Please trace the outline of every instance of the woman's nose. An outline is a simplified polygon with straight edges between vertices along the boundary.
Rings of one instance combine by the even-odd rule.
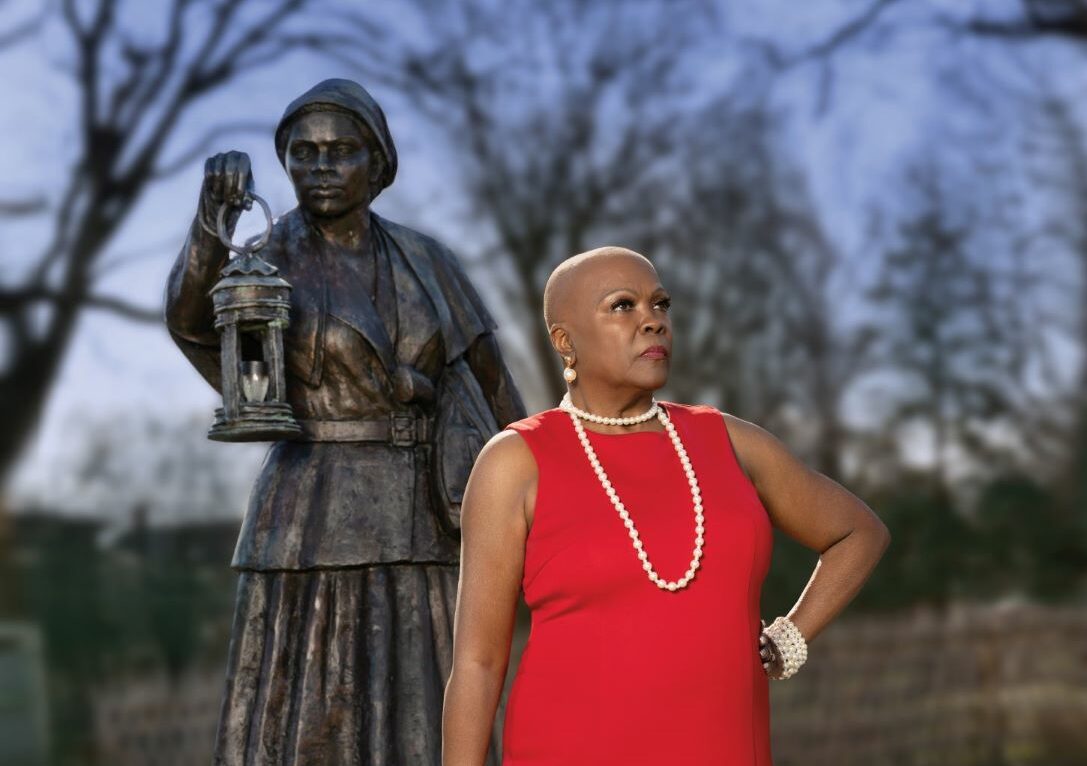
[[[643,333],[659,333],[663,331],[665,327],[664,321],[658,317],[651,314],[643,318],[641,329]]]

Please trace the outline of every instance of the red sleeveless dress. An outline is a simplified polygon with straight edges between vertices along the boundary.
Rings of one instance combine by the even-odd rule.
[[[663,403],[685,446],[701,488],[706,526],[701,567],[687,588],[674,592],[662,591],[648,579],[625,528],[590,465],[567,413],[554,408],[507,426],[520,434],[534,454],[539,476],[533,524],[527,537],[522,588],[532,616],[531,632],[508,699],[503,736],[504,766],[652,765],[657,766],[770,766],[768,681],[758,656],[760,588],[769,566],[772,543],[770,519],[736,459],[721,412],[711,407]],[[587,432],[594,450],[635,524],[651,563],[664,579],[680,579],[689,566],[694,545],[695,519],[686,477],[666,431],[606,435]]]

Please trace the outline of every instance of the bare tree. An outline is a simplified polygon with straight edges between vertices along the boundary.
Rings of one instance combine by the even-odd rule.
[[[984,182],[969,193],[988,204],[971,236],[987,231],[990,244],[1004,257],[984,265],[993,284],[1016,284],[1015,294],[1002,298],[1002,340],[1021,371],[1031,366],[1040,386],[1017,385],[1014,396],[1005,396],[1006,415],[1015,422],[1021,464],[1049,471],[1073,458],[1065,475],[1078,475],[1079,456],[1087,444],[1087,315],[1087,273],[1083,266],[1087,243],[1080,221],[1087,192],[1081,177],[1084,134],[1075,108],[1077,91],[1060,94],[1058,75],[1070,84],[1087,43],[1087,4],[1081,0],[1016,0],[1006,3],[905,3],[900,0],[868,0],[843,6],[843,19],[810,41],[789,47],[773,40],[761,43],[778,75],[812,66],[820,77],[819,112],[829,111],[838,59],[845,54],[888,47],[887,42],[913,35],[933,48],[933,74],[956,113],[972,115],[957,136],[949,121],[928,141],[945,144],[955,142],[960,156]],[[1030,198],[1055,201],[1056,215],[1040,222],[1024,214],[1024,199],[1010,205],[996,198],[1025,179]],[[1054,335],[1072,339],[1082,360],[1069,394],[1055,357]],[[1039,265],[1040,258],[1055,249],[1072,254],[1073,263]],[[1009,144],[1008,135],[1024,136],[1019,145]]]
[[[1053,296],[1042,314],[1047,329],[1073,344],[1078,353],[1067,391],[1057,390],[1063,400],[1037,414],[1042,433],[1056,437],[1058,445],[1063,447],[1067,459],[1059,461],[1058,488],[1062,498],[1080,507],[1087,492],[1083,469],[1087,456],[1087,131],[1066,100],[1042,94],[1032,114],[1032,137],[1031,178],[1054,197],[1048,213],[1036,226],[1026,232],[1041,250],[1055,250],[1060,259],[1047,258],[1045,280],[1046,294]],[[1062,279],[1065,274],[1073,275],[1073,279]]]
[[[0,283],[0,319],[8,337],[8,352],[0,372],[0,419],[4,424],[0,445],[0,477],[6,474],[36,424],[81,312],[90,308],[141,321],[159,321],[159,308],[131,304],[124,298],[102,294],[97,284],[110,265],[104,258],[110,242],[147,188],[202,159],[210,142],[232,131],[261,127],[248,122],[220,122],[173,156],[163,156],[182,119],[197,102],[241,76],[299,49],[359,48],[361,41],[354,35],[344,35],[324,14],[315,25],[312,0],[277,0],[270,2],[171,0],[158,11],[159,30],[146,29],[124,15],[117,0],[63,1],[44,5],[40,15],[0,36],[0,46],[27,44],[45,23],[58,23],[71,42],[68,65],[80,96],[75,118],[78,152],[54,205],[40,205],[40,196],[4,202],[0,215],[48,215],[54,229],[51,239],[19,275]]]
[[[691,291],[678,309],[680,336],[691,345],[682,354],[691,369],[675,369],[673,393],[695,400],[713,399],[770,426],[782,423],[799,399],[805,399],[803,419],[815,420],[819,467],[837,477],[845,432],[839,412],[843,378],[852,374],[852,352],[838,338],[828,286],[839,255],[822,230],[798,172],[778,157],[782,147],[770,137],[782,117],[763,108],[766,80],[756,63],[709,97],[691,93],[692,74],[705,61],[720,61],[718,34],[703,3],[561,1],[547,4],[466,2],[439,11],[424,1],[417,4],[424,33],[413,43],[388,33],[379,56],[351,62],[370,77],[387,81],[456,146],[456,163],[474,222],[482,222],[492,237],[483,254],[492,266],[513,266],[506,295],[511,304],[526,306],[535,361],[548,370],[553,356],[546,334],[537,330],[541,289],[549,270],[562,258],[592,246],[618,241],[642,249],[667,265],[670,285]],[[559,377],[545,375],[552,401],[562,393]],[[724,284],[726,299],[711,293]],[[737,48],[740,63],[751,53]],[[723,318],[726,329],[708,327]]]
[[[667,268],[676,292],[674,319],[682,347],[674,365],[674,387],[682,400],[710,400],[788,436],[793,445],[805,451],[818,470],[839,479],[848,435],[842,412],[842,397],[864,361],[862,333],[841,320],[843,277],[849,275],[845,256],[825,233],[805,178],[786,148],[779,129],[786,119],[757,100],[742,107],[729,98],[700,111],[685,136],[682,163],[688,177],[673,211],[676,220],[663,220],[652,247]]]
[[[1009,4],[987,3],[962,4],[953,10],[946,4],[935,2],[907,3],[903,0],[869,0],[850,9],[845,18],[815,42],[794,51],[785,51],[771,46],[777,61],[786,66],[821,60],[860,41],[876,39],[904,29],[929,26],[956,34],[991,38],[1011,42],[1036,42],[1048,39],[1062,39],[1079,44],[1087,41],[1087,3],[1083,0],[1018,0]]]
[[[1087,43],[1087,3],[1082,0],[1020,0],[1018,13],[1011,15],[991,15],[979,13],[958,22],[962,29],[971,34],[1003,39],[1009,41],[1036,41],[1047,38],[1068,40],[1080,44]]]
[[[504,3],[475,0],[438,6],[419,0],[413,3],[422,33],[410,42],[395,34],[378,35],[383,45],[373,56],[345,58],[367,79],[388,82],[454,146],[454,166],[479,238],[479,253],[500,275],[502,266],[512,267],[503,287],[510,304],[524,306],[536,363],[550,371],[554,354],[539,324],[541,287],[550,271],[563,257],[618,239],[630,243],[639,224],[647,222],[669,204],[660,176],[671,173],[680,124],[691,112],[677,107],[690,96],[686,71],[705,36],[699,34],[699,20],[707,17],[704,2],[596,2],[571,0],[543,3],[520,0]],[[553,401],[562,393],[557,374],[544,375]]]
[[[999,283],[1015,286],[1004,299],[1001,316],[1006,342],[1018,357],[1031,383],[1023,385],[1010,405],[1016,409],[1020,469],[1062,486],[1062,497],[1081,482],[1083,460],[1087,454],[1087,223],[1087,134],[1076,98],[1081,84],[1072,76],[1083,52],[1067,45],[1030,48],[1000,46],[999,55],[976,56],[971,68],[960,67],[943,79],[953,99],[973,119],[957,121],[962,128],[944,130],[943,142],[977,178],[970,195],[987,207],[977,229],[988,237],[989,269]]]
[[[677,348],[670,387],[681,400],[699,401],[708,398],[736,413],[771,427],[780,424],[781,411],[792,398],[787,370],[795,369],[797,359],[783,340],[791,304],[785,300],[782,272],[795,266],[784,244],[779,163],[772,141],[772,117],[757,107],[739,111],[719,102],[700,115],[700,126],[688,131],[683,152],[688,177],[671,220],[663,220],[653,235],[653,248],[670,277]]]
[[[948,192],[949,179],[932,161],[911,168],[910,187],[916,201],[913,211],[902,220],[887,246],[882,273],[871,294],[878,315],[874,316],[876,371],[893,374],[892,383],[885,386],[886,420],[879,426],[905,439],[919,426],[931,442],[933,491],[949,496],[956,479],[949,467],[966,462],[973,473],[986,473],[1008,466],[1015,452],[1007,437],[1018,430],[1016,401],[1022,389],[1024,358],[1009,331],[1015,328],[1008,323],[1010,291],[1000,284],[1001,273],[992,267],[990,251],[978,245],[978,215],[963,203],[963,193]]]
[[[1064,40],[1080,47],[1087,42],[1087,3],[1083,0],[1016,0],[1006,5],[995,3],[965,3],[955,6],[934,1],[908,2],[901,0],[867,0],[860,3],[849,3],[841,19],[809,40],[788,44],[772,39],[751,39],[746,42],[753,49],[759,51],[770,68],[780,75],[807,68],[814,68],[818,75],[816,101],[818,114],[826,114],[830,108],[837,77],[837,60],[846,53],[861,50],[882,51],[896,38],[935,32],[939,37],[936,44],[945,49],[957,49],[944,44],[948,37],[953,43],[965,38],[989,40],[1004,46]]]

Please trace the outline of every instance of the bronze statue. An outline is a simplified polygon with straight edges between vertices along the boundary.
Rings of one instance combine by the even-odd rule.
[[[525,413],[493,333],[496,325],[451,252],[437,241],[371,213],[369,203],[396,176],[397,156],[383,113],[369,93],[355,82],[328,79],[289,104],[275,132],[275,147],[296,191],[298,206],[277,220],[262,255],[291,285],[290,324],[284,335],[287,397],[303,433],[298,439],[273,443],[252,493],[232,564],[240,573],[225,692],[216,744],[216,764],[440,764],[442,698],[451,663],[452,620],[458,580],[459,502],[475,455],[492,433]],[[224,201],[240,205],[252,183],[247,155],[231,151],[208,159],[197,217],[167,283],[166,312],[171,336],[212,386],[219,387],[219,346],[208,295],[229,255],[214,233],[217,212]],[[238,209],[227,219],[232,233]]]

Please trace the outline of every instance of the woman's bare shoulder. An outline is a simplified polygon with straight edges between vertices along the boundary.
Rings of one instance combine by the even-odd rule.
[[[729,432],[730,437],[743,439],[752,438],[759,438],[759,432],[770,435],[756,424],[743,419],[728,412],[720,411]]]
[[[745,474],[754,482],[760,471],[760,464],[766,457],[768,451],[780,446],[780,442],[770,433],[758,425],[727,412],[721,412],[736,458]]]
[[[537,480],[537,465],[531,450],[523,437],[513,429],[505,429],[497,433],[484,445],[476,459],[469,484],[484,485],[489,495],[498,494],[506,496],[524,496],[525,492]]]

